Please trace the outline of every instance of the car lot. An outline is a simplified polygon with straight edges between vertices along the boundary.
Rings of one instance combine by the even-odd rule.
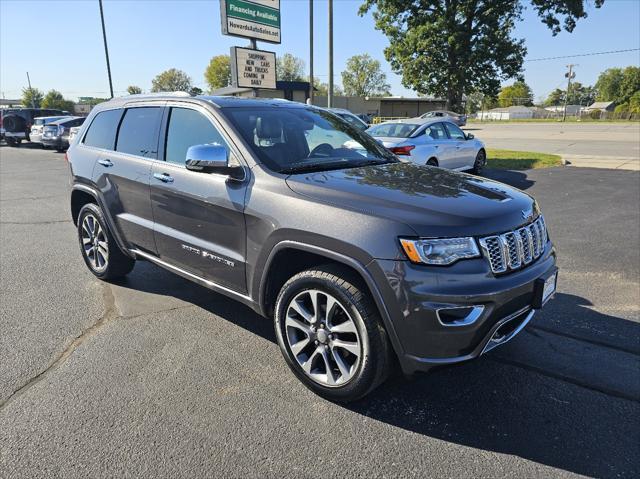
[[[0,148],[0,279],[2,295],[0,353],[0,477],[67,476],[284,476],[480,476],[589,475],[601,477],[635,477],[640,470],[640,317],[640,254],[635,246],[640,240],[640,219],[636,204],[640,193],[640,176],[637,172],[567,168],[520,172],[491,172],[487,174],[530,192],[539,199],[560,257],[559,294],[517,339],[474,362],[408,380],[393,379],[363,401],[344,407],[317,398],[294,379],[282,361],[270,323],[243,306],[146,263],[139,263],[127,280],[112,284],[98,282],[87,270],[81,258],[68,208],[68,174],[63,154],[31,148]]]

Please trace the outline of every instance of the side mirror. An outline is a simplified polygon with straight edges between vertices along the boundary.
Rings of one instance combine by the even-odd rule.
[[[466,134],[466,139],[469,140],[471,140],[475,138],[473,134],[469,133]]]
[[[227,148],[221,145],[207,144],[202,145],[195,145],[188,148],[186,155],[185,165],[188,170],[206,173],[214,173],[225,174],[235,179],[241,179],[245,176],[242,168],[229,166],[229,152]]]

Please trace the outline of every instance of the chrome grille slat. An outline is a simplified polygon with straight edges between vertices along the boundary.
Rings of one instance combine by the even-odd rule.
[[[542,255],[548,241],[548,235],[543,217],[539,216],[534,222],[516,230],[482,238],[479,240],[484,256],[488,259],[493,273],[502,273],[519,269],[531,263]]]

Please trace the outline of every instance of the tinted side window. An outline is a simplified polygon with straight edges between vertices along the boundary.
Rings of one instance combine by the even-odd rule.
[[[106,149],[113,150],[114,148],[117,128],[122,114],[122,110],[110,110],[98,113],[92,122],[84,138],[84,144],[90,146]]]
[[[446,127],[452,140],[465,140],[466,138],[465,134],[462,131],[462,130],[455,125],[451,123],[445,123]]]
[[[157,158],[157,147],[158,131],[162,113],[162,108],[158,107],[127,108],[119,129],[116,146],[116,151],[149,158]]]
[[[215,144],[229,147],[219,132],[209,119],[197,111],[184,108],[172,108],[171,111],[167,133],[165,160],[172,163],[181,164],[185,163],[187,150],[190,146],[206,144]]]

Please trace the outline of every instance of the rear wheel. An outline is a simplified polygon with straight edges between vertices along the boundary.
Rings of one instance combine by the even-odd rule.
[[[83,206],[79,213],[77,224],[79,242],[84,261],[94,275],[103,280],[114,279],[126,275],[133,269],[135,261],[122,252],[114,239],[107,226],[101,209],[95,203],[90,203]]]
[[[475,160],[474,165],[471,171],[474,175],[481,175],[486,164],[486,155],[485,151],[481,149],[477,154]]]
[[[304,271],[291,278],[282,288],[276,303],[275,326],[277,339],[286,362],[296,376],[311,390],[329,400],[347,402],[361,398],[378,386],[387,376],[391,363],[391,348],[377,310],[363,288],[348,280],[348,272],[339,267],[328,266]]]
[[[437,159],[433,158],[430,158],[427,162],[426,164],[430,166],[434,166],[436,167],[438,166],[438,162]]]

